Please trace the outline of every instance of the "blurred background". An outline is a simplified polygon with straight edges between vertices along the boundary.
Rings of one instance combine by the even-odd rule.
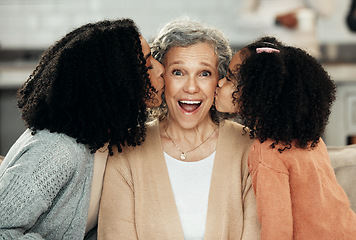
[[[257,15],[252,15],[241,18],[256,0],[181,0],[177,1],[161,0],[140,1],[135,0],[0,0],[0,155],[5,155],[10,147],[23,131],[25,127],[16,106],[15,94],[20,85],[24,82],[35,67],[42,52],[53,43],[62,37],[68,32],[88,22],[125,17],[132,18],[138,25],[144,37],[149,41],[163,24],[170,20],[184,15],[193,19],[197,19],[220,28],[229,37],[232,48],[236,50],[263,34],[270,33],[264,26],[261,31],[248,23],[252,22],[251,17],[257,20]],[[324,139],[327,145],[345,145],[355,143],[356,131],[356,33],[349,30],[346,23],[346,18],[351,5],[351,0],[336,0],[331,3],[324,2],[324,8],[326,5],[330,12],[325,16],[314,15],[315,27],[311,26],[317,37],[319,53],[317,57],[338,85],[337,100],[334,105],[328,126],[324,135]],[[304,37],[295,40],[302,41]],[[286,40],[281,36],[280,41]]]

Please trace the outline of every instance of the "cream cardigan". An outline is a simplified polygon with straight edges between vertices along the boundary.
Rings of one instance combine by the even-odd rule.
[[[157,120],[147,127],[147,140],[139,147],[125,147],[122,153],[109,157],[105,174],[103,191],[100,206],[99,216],[98,239],[135,239],[154,240],[167,239],[172,240],[177,239],[184,240],[183,233],[172,190],[166,165],[159,133],[159,126]],[[259,224],[257,219],[256,204],[247,165],[247,155],[252,142],[248,135],[244,133],[241,125],[228,121],[222,121],[220,125],[217,147],[211,182],[205,233],[205,240],[234,239],[244,239],[248,240],[259,239]]]

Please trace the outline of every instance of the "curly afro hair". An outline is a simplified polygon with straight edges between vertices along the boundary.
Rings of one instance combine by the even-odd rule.
[[[18,106],[22,113],[22,118],[35,135],[37,130],[47,129],[53,132],[63,133],[74,138],[80,143],[87,144],[92,153],[109,142],[109,151],[112,156],[112,146],[116,145],[120,152],[122,146],[128,145],[133,146],[141,144],[145,137],[145,123],[147,116],[145,101],[150,98],[153,88],[150,83],[140,41],[140,33],[134,22],[130,19],[108,20],[83,25],[69,33],[44,52],[36,68],[18,92]]]
[[[335,85],[321,65],[311,56],[301,49],[284,45],[272,37],[264,37],[243,48],[240,52],[242,64],[236,67],[234,72],[237,86],[237,90],[233,94],[234,101],[239,107],[239,114],[243,120],[243,124],[249,128],[251,138],[256,138],[262,143],[268,138],[273,140],[272,149],[277,144],[282,143],[285,147],[277,149],[281,152],[294,146],[302,148],[312,148],[316,146],[327,124],[331,106],[335,98]],[[257,53],[255,48],[268,47],[279,51]]]

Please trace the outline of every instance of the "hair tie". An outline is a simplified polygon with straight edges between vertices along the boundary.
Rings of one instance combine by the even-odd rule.
[[[269,53],[275,52],[279,53],[280,51],[278,49],[267,47],[258,47],[260,48],[256,48],[256,53],[260,53],[264,52]]]

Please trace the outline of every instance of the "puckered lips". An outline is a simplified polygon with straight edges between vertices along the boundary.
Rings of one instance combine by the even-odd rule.
[[[192,113],[197,110],[200,106],[202,102],[203,101],[197,100],[181,100],[179,101],[178,102],[179,106],[186,112],[188,113]]]

